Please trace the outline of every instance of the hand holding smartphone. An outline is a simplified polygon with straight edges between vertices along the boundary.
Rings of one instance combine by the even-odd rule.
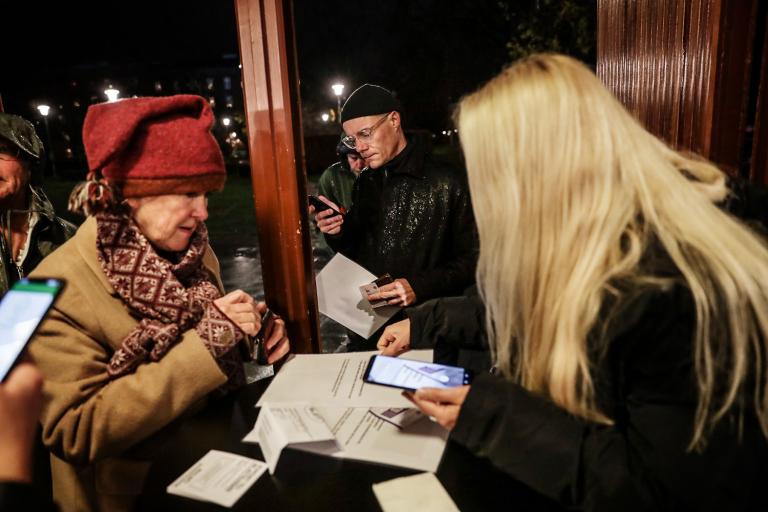
[[[448,388],[462,386],[470,383],[472,378],[471,372],[465,368],[380,355],[373,355],[370,359],[363,378],[364,382],[413,391],[423,387],[440,388]]]
[[[56,279],[37,279],[25,278],[15,283],[2,299],[0,303],[0,381],[4,381],[7,375],[17,362],[27,344],[32,337],[64,286],[64,282]]]
[[[317,213],[327,210],[332,210],[335,215],[344,215],[345,212],[342,212],[336,209],[324,202],[318,197],[313,195],[308,195],[308,201],[310,205],[314,206],[316,214]]]
[[[268,352],[266,346],[266,339],[271,333],[275,317],[274,313],[268,308],[262,316],[260,329],[254,338],[254,351],[252,358],[260,365],[268,365]]]

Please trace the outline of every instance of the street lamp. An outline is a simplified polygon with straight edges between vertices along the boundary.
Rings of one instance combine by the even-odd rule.
[[[340,83],[336,83],[331,86],[332,89],[337,98],[337,116],[340,122],[341,116],[341,98],[345,85]]]
[[[231,119],[227,117],[224,117],[223,116],[222,121],[223,126],[227,127],[228,126],[231,124]]]
[[[50,112],[50,105],[40,104],[36,107],[43,119],[45,128],[46,136],[46,144],[48,149],[47,153],[51,166],[51,170],[53,177],[56,177],[56,172],[54,154],[53,149],[51,143],[50,132],[48,122],[48,116]]]
[[[327,123],[330,117],[328,113],[323,113],[321,116],[321,120],[325,123]]]
[[[119,96],[120,91],[109,86],[109,88],[105,90],[104,91],[105,96],[106,95],[108,99],[107,101],[109,102],[113,102],[117,100]]]

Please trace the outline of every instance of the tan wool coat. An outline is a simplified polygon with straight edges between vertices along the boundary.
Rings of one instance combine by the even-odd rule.
[[[74,237],[42,261],[32,275],[36,277],[54,277],[66,280],[66,287],[30,346],[31,355],[45,376],[42,422],[44,443],[51,451],[54,497],[63,512],[100,510],[111,511],[130,510],[135,496],[140,493],[152,460],[152,453],[173,428],[172,422],[228,380],[193,329],[184,333],[182,338],[160,361],[143,364],[133,373],[111,380],[106,371],[112,354],[140,320],[131,314],[109,283],[97,258],[95,218],[88,218]],[[221,290],[218,261],[209,247],[203,261]]]

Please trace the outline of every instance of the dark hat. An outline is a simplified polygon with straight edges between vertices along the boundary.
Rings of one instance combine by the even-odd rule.
[[[4,138],[11,142],[29,156],[36,160],[40,160],[44,151],[44,147],[33,126],[29,121],[19,116],[0,112],[0,137]]]
[[[341,114],[341,123],[356,118],[387,113],[394,111],[402,112],[402,107],[400,103],[390,91],[378,85],[370,84],[365,84],[351,93],[343,106]]]
[[[336,147],[336,151],[337,155],[344,156],[353,153],[357,154],[356,150],[347,146],[347,145],[343,143],[343,139],[346,137],[346,133],[342,133]]]

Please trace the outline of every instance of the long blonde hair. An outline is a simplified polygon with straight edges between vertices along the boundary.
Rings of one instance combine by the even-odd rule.
[[[620,280],[653,282],[653,276],[643,276],[639,264],[650,243],[660,243],[687,282],[695,302],[696,324],[693,342],[698,401],[690,448],[702,446],[710,429],[746,396],[750,396],[763,431],[768,436],[768,382],[765,371],[768,360],[768,249],[750,230],[712,204],[727,195],[724,174],[708,162],[678,154],[645,130],[620,104],[585,65],[561,55],[535,55],[516,63],[462,101],[455,114],[468,171],[472,200],[481,242],[477,274],[479,289],[487,307],[487,326],[494,360],[505,376],[546,397],[577,416],[608,424],[613,420],[596,406],[587,341],[608,295],[616,292],[612,285]]]

